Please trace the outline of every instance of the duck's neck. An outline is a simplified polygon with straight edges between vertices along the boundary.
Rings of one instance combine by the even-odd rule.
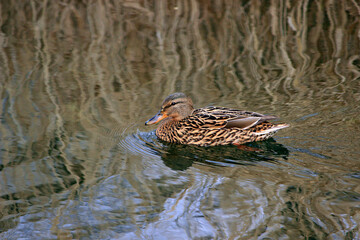
[[[156,135],[161,139],[165,141],[172,142],[173,142],[174,138],[174,132],[176,131],[176,127],[180,121],[174,120],[171,118],[167,118],[162,121],[160,125],[156,130]]]
[[[174,128],[178,123],[180,121],[176,120],[173,119],[169,117],[165,119],[160,123],[160,124],[158,128],[158,129],[162,128],[160,129],[169,129],[169,130]]]

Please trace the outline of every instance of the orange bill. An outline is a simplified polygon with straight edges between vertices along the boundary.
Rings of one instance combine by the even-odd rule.
[[[147,121],[146,120],[145,125],[150,125],[155,124],[167,117],[169,117],[165,114],[163,114],[159,111],[156,115]]]

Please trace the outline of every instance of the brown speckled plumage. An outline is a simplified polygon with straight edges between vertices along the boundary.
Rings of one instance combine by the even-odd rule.
[[[192,100],[182,93],[174,93],[166,98],[163,103],[160,111],[152,118],[144,124],[149,125],[162,121],[156,132],[157,137],[165,141],[175,143],[199,145],[200,146],[211,146],[233,144],[238,145],[250,142],[266,140],[271,137],[280,129],[288,127],[288,124],[273,124],[267,121],[277,118],[273,116],[268,116],[254,112],[244,111],[220,107],[209,107],[197,109],[193,109]]]

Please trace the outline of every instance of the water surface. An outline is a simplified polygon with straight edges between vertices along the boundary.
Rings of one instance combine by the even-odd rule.
[[[0,3],[0,100],[0,239],[360,239],[360,107],[360,38],[360,5],[355,1],[212,1],[93,1],[89,2],[67,1],[18,1]],[[249,110],[278,116],[292,127],[280,131],[272,140],[247,144],[261,151],[243,151],[234,146],[204,147],[169,144],[156,139],[153,127],[144,127],[144,122],[155,114],[166,96],[177,91],[185,92],[193,98],[196,107],[215,105]]]

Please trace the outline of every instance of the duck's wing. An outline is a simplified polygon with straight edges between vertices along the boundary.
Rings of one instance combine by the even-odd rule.
[[[247,129],[264,122],[268,120],[272,120],[277,118],[274,116],[269,116],[254,112],[245,111],[227,108],[221,107],[208,107],[194,110],[192,116],[188,117],[187,122],[191,125],[196,126],[202,128],[236,128]]]

